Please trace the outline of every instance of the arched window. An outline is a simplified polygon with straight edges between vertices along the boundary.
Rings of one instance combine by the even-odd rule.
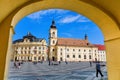
[[[69,58],[69,55],[67,55],[67,58]]]
[[[42,57],[38,57],[38,60],[42,59],[40,58]]]
[[[53,44],[55,44],[55,41],[53,39]]]
[[[89,59],[92,59],[91,56],[92,55],[89,55]]]
[[[84,59],[86,59],[86,55],[84,55]]]
[[[73,55],[73,58],[75,58],[75,55]]]
[[[75,51],[75,49],[72,50]]]
[[[52,37],[55,37],[55,32],[52,32]]]
[[[53,51],[55,51],[54,48]]]

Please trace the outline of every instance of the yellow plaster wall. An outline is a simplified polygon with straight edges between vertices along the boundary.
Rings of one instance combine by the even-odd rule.
[[[27,5],[21,8],[16,14],[13,18],[11,25],[14,26],[15,26],[18,21],[25,16],[31,13],[35,12],[39,10],[49,9],[53,8],[64,9],[71,10],[84,15],[85,16],[89,18],[98,25],[104,34],[106,40],[108,36],[110,38],[111,36],[111,32],[113,36],[115,34],[117,34],[115,33],[119,31],[119,28],[117,23],[116,23],[112,17],[113,16],[111,16],[107,14],[102,10],[101,10],[95,6],[87,3],[83,1],[76,0],[72,1],[74,0],[69,0],[69,4],[67,0],[56,0],[58,1],[50,0],[46,0],[42,1],[39,1],[32,4]],[[110,30],[108,32],[108,28],[112,30]],[[67,5],[64,5],[65,4]]]
[[[8,41],[9,41],[7,50],[6,59],[6,63],[7,63],[5,67],[5,69],[4,73],[5,71],[4,76],[4,80],[7,80],[8,79],[8,75],[9,69],[10,63],[9,65],[11,58],[11,54],[13,54],[12,45],[12,41],[13,29],[11,28],[13,28],[12,26],[9,30],[9,37]]]
[[[6,59],[7,53],[6,55],[8,47],[9,35],[10,26],[9,21],[5,21],[4,23],[0,24],[0,80],[4,80],[4,75],[6,63]]]
[[[120,36],[117,38],[105,41],[106,48],[107,52],[107,60],[108,74],[109,80],[120,80]]]

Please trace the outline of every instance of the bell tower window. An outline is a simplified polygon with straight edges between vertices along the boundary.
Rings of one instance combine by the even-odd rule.
[[[55,44],[55,41],[53,39],[53,44]]]
[[[55,32],[53,32],[52,35],[52,37],[55,37]]]

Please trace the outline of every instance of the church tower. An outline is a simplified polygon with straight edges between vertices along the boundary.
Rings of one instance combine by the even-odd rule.
[[[49,36],[49,59],[53,60],[54,62],[57,58],[56,48],[57,38],[57,29],[55,25],[55,21],[53,19],[51,26],[50,25]]]
[[[88,40],[88,37],[86,33],[85,36],[85,40]]]

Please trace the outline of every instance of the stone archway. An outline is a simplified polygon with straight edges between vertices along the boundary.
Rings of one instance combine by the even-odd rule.
[[[9,15],[6,19],[4,19],[0,25],[0,44],[0,59],[2,59],[2,61],[0,61],[1,66],[0,69],[0,76],[1,74],[0,80],[7,80],[7,73],[8,69],[7,67],[9,63],[10,57],[9,58],[10,54],[9,53],[11,52],[12,36],[14,32],[14,28],[17,22],[25,16],[33,12],[40,10],[54,8],[58,8],[70,10],[74,11],[78,13],[80,13],[84,15],[92,20],[99,26],[103,33],[105,38],[105,43],[107,52],[108,76],[109,80],[120,80],[120,53],[120,46],[119,48],[120,42],[120,33],[119,26],[116,20],[108,13],[105,10],[94,4],[88,3],[87,1],[75,0],[69,0],[69,2],[66,0],[34,0],[36,1],[32,1],[25,3],[22,5],[18,7],[13,11]],[[7,33],[3,35],[4,32],[6,32]],[[4,72],[5,70],[5,74]]]

